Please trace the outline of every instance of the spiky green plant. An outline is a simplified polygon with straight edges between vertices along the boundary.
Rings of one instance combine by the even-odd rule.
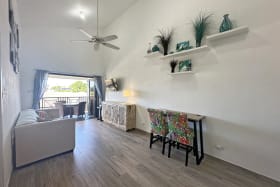
[[[163,30],[159,30],[160,35],[155,36],[155,37],[157,40],[158,44],[162,46],[164,51],[164,55],[167,55],[168,53],[169,44],[170,44],[172,38],[173,32],[172,28],[171,30],[167,29],[168,30],[161,29]]]
[[[207,31],[208,31],[210,23],[210,19],[212,15],[213,14],[209,14],[202,12],[200,12],[200,13],[197,17],[193,22],[193,30],[195,35],[196,43],[196,47],[200,47],[201,46],[201,42]]]

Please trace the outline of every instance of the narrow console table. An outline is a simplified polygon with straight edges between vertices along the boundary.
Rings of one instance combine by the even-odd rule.
[[[125,131],[126,131],[137,128],[136,127],[136,106],[132,104],[123,103],[115,102],[103,102],[102,105],[102,118],[104,122],[111,124]]]

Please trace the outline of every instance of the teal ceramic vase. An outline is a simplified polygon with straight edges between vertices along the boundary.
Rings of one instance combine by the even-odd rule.
[[[152,49],[152,52],[156,52],[160,51],[160,48],[156,45],[154,45]]]
[[[231,30],[233,27],[231,20],[229,18],[229,14],[225,14],[227,15],[224,15],[224,18],[221,24],[220,28],[220,32],[223,32]]]

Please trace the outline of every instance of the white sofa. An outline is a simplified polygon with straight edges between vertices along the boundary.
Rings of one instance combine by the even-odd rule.
[[[21,112],[17,123],[14,130],[15,146],[15,166],[20,167],[43,159],[66,152],[71,151],[75,148],[75,119],[59,119],[59,111],[60,110],[56,109],[43,110],[48,114],[51,121],[40,122],[34,121],[34,110],[29,110]]]

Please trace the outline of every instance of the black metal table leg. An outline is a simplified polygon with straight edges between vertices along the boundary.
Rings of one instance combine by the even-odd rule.
[[[201,162],[204,157],[204,150],[203,135],[202,120],[200,120],[199,122],[199,126],[200,130],[199,128],[200,134],[200,141],[201,153],[201,157],[199,159],[199,164]]]
[[[199,124],[197,127],[197,121],[193,120],[191,120],[189,121],[193,122],[194,132],[194,138],[193,147],[194,155],[196,158],[196,164],[199,165],[200,165],[200,164],[204,157],[204,150],[203,139],[203,135],[202,120],[199,120],[198,122]],[[200,155],[198,150],[199,149],[198,144],[198,132],[197,132],[199,129],[200,143]]]
[[[196,121],[193,121],[194,129],[194,150],[196,158],[196,162],[198,166],[199,164],[199,160],[198,147],[197,132],[197,126]]]

